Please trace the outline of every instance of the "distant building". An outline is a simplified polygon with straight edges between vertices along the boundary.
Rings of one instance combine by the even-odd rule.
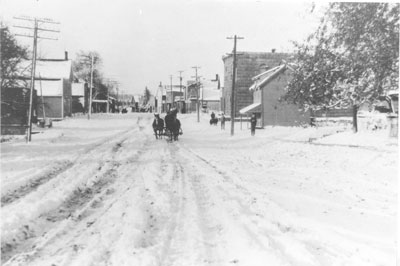
[[[71,116],[72,110],[72,82],[73,78],[72,71],[72,62],[67,57],[64,59],[39,59],[36,61],[35,82],[35,88],[38,99],[37,104],[37,117],[41,118],[45,117],[55,119],[62,119],[67,116]],[[23,69],[20,74],[20,79],[30,81],[31,69],[31,61],[26,61],[21,62],[21,68]]]
[[[165,100],[165,105],[164,110],[168,110],[171,108],[178,108],[178,110],[182,110],[184,107],[185,97],[184,97],[186,89],[186,87],[185,86],[175,85],[166,85],[164,88],[164,92],[166,97]]]
[[[186,106],[186,111],[189,113],[196,112],[197,108],[196,105],[199,98],[200,100],[200,93],[195,81],[187,81],[187,86],[185,102]]]
[[[270,52],[237,52],[237,65],[235,89],[236,93],[236,97],[235,116],[239,114],[239,110],[253,103],[253,93],[249,91],[249,87],[253,84],[252,77],[265,71],[281,64],[283,60],[288,58],[292,55],[285,53],[276,53],[274,49]],[[222,110],[228,115],[230,115],[231,105],[232,83],[233,59],[233,55],[227,55],[222,58],[224,65],[224,87],[221,105]]]
[[[205,110],[221,111],[221,90],[219,86],[219,81],[217,80],[208,81],[205,80],[201,82],[200,91],[200,98],[202,109]]]
[[[253,102],[239,111],[241,115],[248,115],[255,113],[258,118],[258,126],[262,127],[266,125],[271,125],[292,126],[310,123],[310,117],[309,112],[300,111],[298,105],[290,104],[280,101],[280,99],[285,93],[285,88],[291,78],[289,72],[292,70],[284,64],[275,67],[260,74],[252,78],[253,83],[248,90],[253,94]]]
[[[216,80],[211,80],[201,79],[197,87],[196,83],[192,80],[187,82],[186,100],[187,112],[195,112],[197,111],[196,107],[197,99],[199,100],[199,107],[205,110],[209,110],[220,111],[221,109],[221,100],[222,90],[220,87],[220,83],[218,75],[216,75]]]

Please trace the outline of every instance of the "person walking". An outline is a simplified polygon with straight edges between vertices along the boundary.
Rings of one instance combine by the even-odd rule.
[[[251,135],[254,136],[255,134],[255,130],[257,122],[256,114],[254,112],[251,117],[250,124],[251,122]]]
[[[221,130],[225,130],[225,121],[226,119],[223,112],[221,115]]]

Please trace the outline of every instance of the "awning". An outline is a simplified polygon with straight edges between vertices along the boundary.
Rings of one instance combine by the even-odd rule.
[[[254,103],[240,110],[239,113],[242,114],[257,112],[261,112],[261,103]]]

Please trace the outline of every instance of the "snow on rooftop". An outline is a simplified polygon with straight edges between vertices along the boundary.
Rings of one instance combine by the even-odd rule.
[[[51,79],[69,79],[72,72],[72,60],[37,60],[36,63],[36,71],[35,69],[36,78]],[[21,72],[21,76],[28,77],[30,76],[31,67],[32,63],[29,59],[25,61],[22,61],[20,66]]]
[[[84,96],[84,83],[72,83],[71,87],[72,91],[72,96]]]

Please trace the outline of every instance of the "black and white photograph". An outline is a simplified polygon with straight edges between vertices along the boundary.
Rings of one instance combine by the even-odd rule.
[[[0,0],[0,71],[1,105],[0,172],[1,202],[0,217],[1,265],[8,266],[376,266],[394,266],[400,263],[399,239],[400,234],[398,122],[400,2],[359,2],[234,0]]]

